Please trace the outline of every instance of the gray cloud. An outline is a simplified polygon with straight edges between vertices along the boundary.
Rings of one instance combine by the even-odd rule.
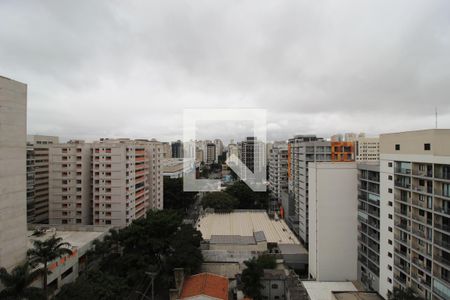
[[[434,108],[438,106],[440,127],[450,127],[450,3],[446,1],[287,1],[194,1],[131,1],[55,1],[34,2],[0,1],[0,74],[29,84],[28,129],[30,133],[53,134],[67,138],[78,137],[93,139],[104,136],[155,137],[162,140],[170,140],[182,137],[182,108],[258,107],[268,109],[268,139],[285,139],[296,133],[315,133],[326,136],[339,131],[364,131],[370,134],[434,127]],[[211,137],[232,138],[233,132],[221,130],[222,126],[209,126]]]

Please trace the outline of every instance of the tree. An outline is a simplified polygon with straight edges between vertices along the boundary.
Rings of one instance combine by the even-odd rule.
[[[268,192],[255,192],[248,187],[244,182],[240,181],[236,181],[232,186],[228,187],[225,191],[227,193],[238,199],[239,203],[238,208],[243,209],[267,209],[269,197]]]
[[[257,259],[257,263],[264,269],[275,269],[276,267],[276,259],[274,255],[266,254],[261,254]]]
[[[246,269],[242,273],[241,279],[243,284],[243,291],[245,295],[252,298],[256,300],[261,298],[261,289],[263,286],[261,283],[261,277],[265,274],[263,269],[254,256],[252,259],[244,262]]]
[[[419,296],[413,289],[409,287],[405,289],[394,287],[393,292],[393,293],[389,295],[388,299],[391,300],[423,300],[423,298],[419,297]]]
[[[237,199],[229,194],[224,192],[211,192],[213,193],[208,193],[203,197],[202,202],[202,206],[205,208],[212,208],[216,210],[224,212],[228,212],[232,211],[235,207],[237,207],[239,203]]]
[[[185,210],[187,209],[195,202],[196,194],[195,192],[183,192],[183,179],[181,178],[172,179],[172,178],[165,177],[163,186],[164,190],[164,209],[168,209]]]
[[[29,287],[32,282],[42,273],[38,270],[33,271],[28,262],[17,266],[9,274],[5,268],[0,268],[0,280],[5,288],[0,292],[0,298],[13,300],[18,299],[30,299],[32,300],[45,299],[44,293],[41,289],[34,287]]]
[[[27,254],[30,260],[31,265],[33,266],[38,264],[42,264],[43,276],[43,286],[46,297],[47,295],[47,280],[49,272],[48,267],[48,263],[56,259],[66,255],[71,255],[72,251],[68,247],[72,246],[68,242],[63,242],[62,243],[63,239],[54,235],[48,239],[44,241],[36,240],[32,243],[34,248],[28,250]]]

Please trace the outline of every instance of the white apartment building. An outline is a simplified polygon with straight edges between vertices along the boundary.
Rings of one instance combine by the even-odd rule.
[[[49,219],[49,149],[50,145],[59,143],[59,138],[55,136],[31,135],[27,137],[27,223],[36,223],[43,224],[48,223]]]
[[[105,139],[93,143],[93,224],[121,226],[127,226],[134,220],[145,216],[149,210],[163,208],[162,170],[161,166],[163,153],[161,143],[155,141],[120,139]]]
[[[288,150],[287,143],[283,142],[274,143],[270,150],[269,161],[269,189],[273,197],[279,202],[281,202],[281,195],[283,190],[286,191],[288,184],[287,176],[288,154]]]
[[[355,152],[356,161],[361,162],[363,161],[368,162],[368,161],[377,162],[379,161],[379,138],[358,137],[355,141]]]
[[[352,281],[357,280],[357,252],[358,242],[357,237],[358,233],[357,209],[357,188],[355,184],[357,180],[357,170],[355,162],[312,162],[309,166],[309,252],[309,276],[318,281]]]
[[[27,85],[1,76],[0,77],[0,118],[1,122],[0,131],[0,238],[0,267],[5,267],[8,271],[26,258],[26,230],[26,220],[27,216],[26,209],[26,119],[27,97]]]
[[[229,145],[228,143],[227,149],[228,147],[227,152],[227,160],[230,156],[235,155],[237,158],[239,155],[238,146],[234,143],[230,143]]]
[[[91,167],[92,159],[92,145],[81,140],[73,140],[66,143],[52,145],[49,150],[49,224],[81,224],[85,225],[92,224],[92,195],[91,197],[92,175]]]
[[[214,141],[215,147],[216,157],[215,159],[217,163],[219,160],[219,156],[223,154],[224,150],[224,146],[222,140],[218,139],[215,139]]]
[[[381,198],[380,231],[380,295],[385,297],[396,287],[412,287],[425,299],[450,299],[450,139],[450,130],[440,129],[433,129],[380,135],[380,194]]]

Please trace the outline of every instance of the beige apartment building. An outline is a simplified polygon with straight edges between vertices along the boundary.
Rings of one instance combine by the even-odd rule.
[[[92,177],[91,167],[92,159],[92,145],[81,140],[73,140],[66,143],[51,145],[49,153],[49,224],[81,224],[85,225],[92,224],[92,197],[91,193]]]
[[[1,76],[0,77],[0,118],[1,122],[0,131],[0,238],[0,266],[10,270],[17,264],[25,259],[27,250],[26,223],[26,121],[27,95],[27,85]]]
[[[48,223],[49,219],[49,148],[51,145],[59,143],[59,138],[55,136],[31,135],[27,137],[27,223],[36,223],[43,224]]]
[[[377,137],[372,138],[364,137],[358,137],[355,141],[355,155],[356,161],[361,162],[378,162],[379,160],[379,138]]]
[[[154,209],[162,209],[163,205],[162,176],[161,162],[163,154],[162,144],[155,141],[120,139],[106,139],[93,143],[93,225],[104,225],[127,226],[134,220],[145,216],[148,211]]]

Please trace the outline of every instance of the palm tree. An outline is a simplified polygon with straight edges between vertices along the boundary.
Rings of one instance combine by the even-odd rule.
[[[0,268],[0,281],[5,287],[0,293],[0,298],[3,299],[45,299],[44,294],[41,289],[34,287],[28,287],[40,274],[40,270],[32,270],[32,269],[27,261],[26,263],[16,266],[9,274],[5,268]]]
[[[29,258],[31,263],[35,265],[42,264],[43,276],[43,287],[46,297],[47,295],[47,279],[49,272],[48,267],[48,263],[58,258],[62,257],[66,255],[71,255],[72,251],[68,248],[72,245],[66,242],[61,242],[64,240],[60,237],[56,237],[54,234],[52,237],[44,241],[36,240],[33,243],[34,248],[28,250],[27,254]]]

